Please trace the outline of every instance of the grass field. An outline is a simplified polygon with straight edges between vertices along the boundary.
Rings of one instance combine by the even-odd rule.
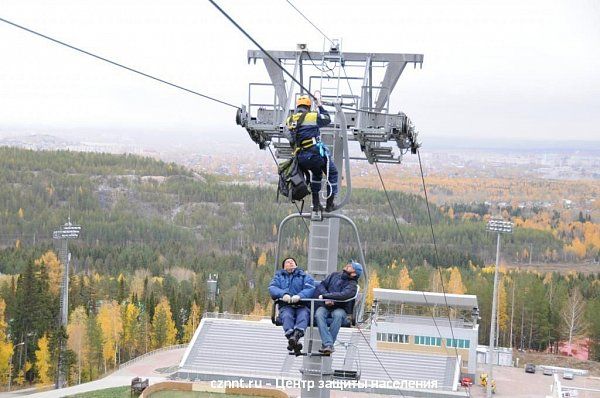
[[[124,386],[122,387],[118,387],[100,390],[69,396],[68,398],[131,398],[130,393],[130,386]]]

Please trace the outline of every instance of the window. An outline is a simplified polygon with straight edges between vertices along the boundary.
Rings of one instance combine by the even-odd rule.
[[[415,336],[415,344],[420,345],[432,346],[436,346],[441,347],[441,338],[439,338],[428,336]]]
[[[377,339],[378,341],[394,343],[408,343],[409,335],[390,333],[379,333],[378,331],[377,335]]]
[[[447,339],[446,343],[447,347],[459,348],[463,348],[466,349],[470,348],[470,341],[465,339]]]

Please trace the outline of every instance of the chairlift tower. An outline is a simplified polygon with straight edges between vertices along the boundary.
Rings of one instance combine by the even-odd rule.
[[[301,95],[318,91],[324,106],[335,112],[334,122],[329,126],[320,129],[322,141],[329,149],[339,173],[339,187],[344,177],[346,190],[338,205],[338,210],[331,213],[323,213],[322,219],[316,219],[308,213],[292,213],[282,221],[278,230],[278,247],[274,264],[277,269],[282,243],[282,231],[287,222],[295,218],[310,219],[307,270],[317,281],[323,280],[328,274],[337,270],[338,262],[340,220],[348,223],[354,231],[361,262],[365,265],[364,257],[358,232],[352,220],[338,211],[350,201],[352,190],[350,168],[350,160],[366,160],[370,163],[386,163],[399,164],[407,152],[416,153],[419,146],[416,129],[404,112],[389,113],[390,96],[407,65],[422,66],[423,54],[371,53],[343,52],[338,40],[333,40],[331,47],[320,52],[309,51],[305,44],[298,44],[295,51],[270,51],[248,50],[247,57],[249,63],[263,62],[270,79],[268,83],[249,83],[248,105],[241,106],[236,115],[236,123],[246,129],[251,139],[263,150],[273,145],[276,159],[283,160],[291,158],[293,149],[290,144],[284,122],[294,111],[296,98]],[[313,353],[321,344],[320,338],[311,321],[311,325],[305,337],[305,354],[301,371],[303,380],[317,383],[336,377],[331,367],[332,358]],[[301,397],[329,398],[329,389],[308,389],[304,386]],[[350,157],[349,142],[357,142],[362,155]],[[364,311],[364,300],[357,300],[359,321]],[[300,83],[300,86],[292,79],[286,81],[283,68]],[[353,350],[348,350],[344,362],[353,362],[347,355]],[[365,267],[364,286],[369,286]]]
[[[69,273],[71,254],[68,250],[68,240],[77,239],[81,231],[81,226],[72,224],[69,216],[68,221],[60,229],[53,231],[53,239],[60,241],[59,258],[64,267],[63,278],[61,289],[60,306],[60,325],[66,329],[68,323],[68,303],[69,281]],[[57,371],[56,388],[63,388],[66,383],[66,371],[61,364],[64,357],[65,343],[61,337],[59,350],[58,367]]]

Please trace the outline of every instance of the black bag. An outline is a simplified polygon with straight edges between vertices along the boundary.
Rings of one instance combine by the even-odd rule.
[[[280,194],[288,198],[292,201],[299,201],[301,200],[310,193],[305,176],[298,166],[297,157],[294,156],[293,158],[283,162],[278,165],[279,180],[278,189],[278,195]]]

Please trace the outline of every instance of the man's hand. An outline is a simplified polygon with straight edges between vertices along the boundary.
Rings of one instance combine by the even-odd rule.
[[[332,300],[326,300],[325,303],[326,306],[332,306],[336,303]]]
[[[291,296],[289,294],[285,294],[282,298],[282,302],[283,301],[287,303],[290,303],[291,299]]]
[[[291,298],[291,303],[296,303],[300,301],[301,297],[298,295],[293,295]]]

